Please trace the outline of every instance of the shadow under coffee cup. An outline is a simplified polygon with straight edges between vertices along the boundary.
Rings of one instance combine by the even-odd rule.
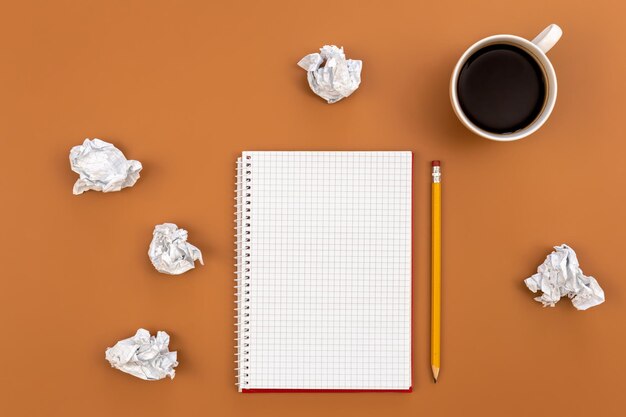
[[[496,35],[485,38],[477,42],[465,51],[455,66],[450,83],[450,96],[453,108],[460,121],[471,131],[483,137],[498,141],[511,141],[523,138],[535,132],[546,122],[554,107],[557,95],[557,81],[554,69],[546,54],[560,39],[562,32],[558,25],[552,24],[531,41],[512,35]]]

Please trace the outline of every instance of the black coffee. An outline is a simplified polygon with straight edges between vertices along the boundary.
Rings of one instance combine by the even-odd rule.
[[[470,121],[484,130],[495,133],[511,133],[526,127],[533,122],[542,110],[546,95],[546,87],[543,72],[538,64],[530,54],[521,49],[510,45],[499,44],[488,46],[474,53],[463,66],[458,78],[457,93],[461,108]]]

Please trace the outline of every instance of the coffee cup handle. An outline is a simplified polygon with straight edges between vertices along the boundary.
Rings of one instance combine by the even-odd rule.
[[[559,26],[555,24],[551,24],[532,40],[532,43],[539,47],[545,54],[558,42],[561,37],[563,32]]]

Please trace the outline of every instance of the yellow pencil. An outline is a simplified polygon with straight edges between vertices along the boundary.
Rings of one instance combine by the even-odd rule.
[[[436,384],[440,370],[440,345],[441,323],[441,180],[440,161],[432,161],[432,195],[431,200],[432,214],[431,269],[431,363],[434,381]]]

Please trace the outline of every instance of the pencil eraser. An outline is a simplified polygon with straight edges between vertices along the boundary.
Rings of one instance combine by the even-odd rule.
[[[432,160],[432,165],[433,167],[438,166],[440,166],[440,161],[438,160],[434,160],[433,162]]]

